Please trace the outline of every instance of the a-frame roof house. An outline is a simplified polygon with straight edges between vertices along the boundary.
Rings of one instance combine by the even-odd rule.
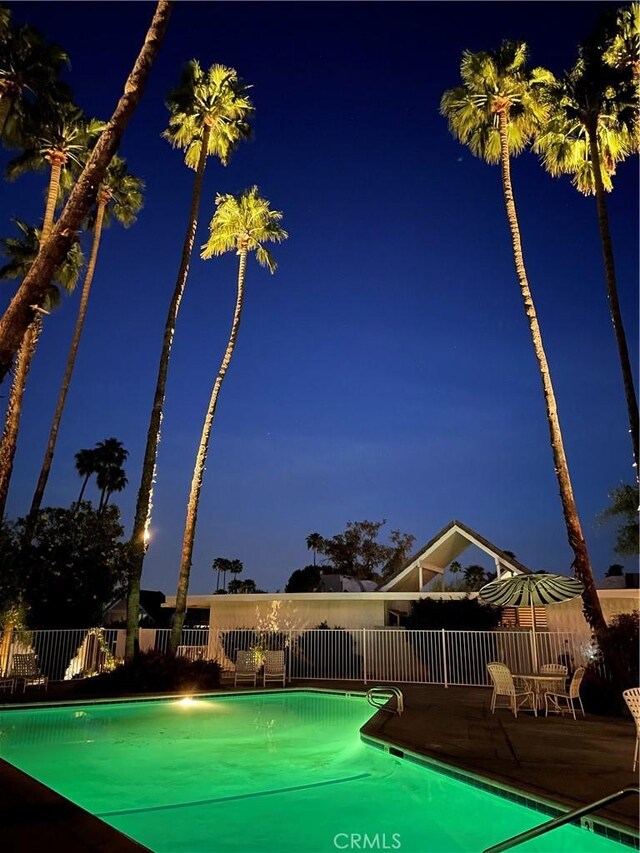
[[[398,573],[379,589],[383,592],[420,592],[423,586],[437,574],[442,574],[448,565],[455,560],[471,545],[475,545],[495,561],[497,575],[530,573],[530,569],[461,522],[454,519],[425,545],[422,549],[412,556]]]

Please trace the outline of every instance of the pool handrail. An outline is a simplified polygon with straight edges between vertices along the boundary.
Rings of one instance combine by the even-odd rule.
[[[402,691],[398,687],[392,686],[374,686],[367,691],[366,697],[369,704],[378,709],[386,711],[390,713],[401,715],[404,709],[404,699]],[[388,707],[387,704],[392,697],[396,699],[395,707]],[[380,703],[376,700],[384,700],[384,703]]]
[[[582,806],[550,820],[484,850],[483,853],[501,853],[535,838],[586,815],[590,814],[599,809],[632,795],[640,795],[640,788],[636,786],[629,786],[589,804]]]

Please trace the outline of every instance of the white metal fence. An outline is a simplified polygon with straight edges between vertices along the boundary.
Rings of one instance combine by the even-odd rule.
[[[217,660],[226,671],[232,670],[238,651],[285,650],[288,680],[340,680],[482,686],[489,684],[486,666],[491,661],[503,661],[516,674],[532,673],[545,663],[565,663],[570,670],[593,661],[596,653],[588,637],[582,634],[556,632],[413,630],[397,628],[365,629],[328,629],[266,631],[247,629],[211,630],[205,629],[184,629],[177,654],[193,660]],[[15,635],[0,648],[0,675],[10,674],[13,654],[29,652],[36,654],[41,672],[53,681],[85,677],[110,669],[124,653],[125,629],[71,629],[67,630],[37,630]],[[167,652],[170,630],[140,629],[140,650]]]

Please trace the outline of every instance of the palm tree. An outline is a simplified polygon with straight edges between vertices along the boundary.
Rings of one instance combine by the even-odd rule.
[[[100,514],[107,506],[111,495],[115,492],[122,492],[129,482],[123,469],[115,466],[111,466],[98,471],[97,478],[97,486],[101,491],[101,495],[98,510]]]
[[[107,504],[110,494],[115,491],[122,491],[128,482],[124,471],[123,466],[129,454],[120,441],[114,438],[110,438],[98,443],[95,448],[96,470],[96,480],[101,493],[99,503],[98,512],[102,511]]]
[[[44,239],[48,238],[53,226],[55,210],[62,195],[69,192],[77,175],[81,171],[83,158],[104,128],[104,123],[94,119],[86,119],[81,109],[70,102],[60,104],[46,104],[31,112],[25,122],[21,140],[22,153],[9,162],[5,173],[9,180],[14,180],[27,172],[48,169],[50,173],[43,227]]]
[[[316,566],[316,559],[317,551],[321,545],[323,540],[322,536],[319,533],[315,532],[310,534],[306,538],[306,543],[307,549],[313,551],[313,565]]]
[[[510,159],[521,152],[530,141],[534,133],[548,117],[548,110],[540,91],[554,82],[552,75],[543,69],[526,69],[528,47],[522,42],[505,42],[497,52],[463,53],[461,64],[462,86],[444,92],[441,103],[441,112],[447,118],[450,131],[475,154],[491,164],[500,163],[504,197],[517,277],[541,377],[554,463],[569,543],[574,555],[573,568],[585,587],[583,595],[585,615],[600,641],[606,639],[607,628],[598,597],[585,541],[574,497],[551,376],[535,307],[526,272],[510,170]]]
[[[79,507],[83,497],[86,487],[91,476],[97,474],[99,461],[97,452],[95,448],[82,449],[75,454],[75,467],[77,472],[83,479],[79,495],[77,501],[77,506]]]
[[[237,577],[243,570],[243,564],[241,560],[237,559],[229,560],[228,570],[230,574],[234,576],[236,583],[241,583]]]
[[[216,156],[224,166],[240,142],[250,135],[249,119],[254,109],[247,93],[248,89],[234,69],[215,64],[205,72],[196,60],[192,60],[184,70],[178,87],[170,93],[167,103],[170,113],[169,126],[163,135],[172,145],[185,151],[185,164],[195,171],[189,217],[175,286],[168,310],[148,431],[130,546],[132,556],[127,601],[127,622],[126,659],[133,657],[138,624],[140,584],[151,518],[153,487],[170,355],[178,312],[186,284],[196,234],[203,179],[207,157]]]
[[[624,73],[602,62],[602,51],[591,46],[585,49],[572,70],[548,88],[550,119],[537,134],[533,147],[541,156],[542,163],[551,175],[572,174],[574,186],[585,195],[595,195],[604,266],[607,295],[622,374],[636,478],[640,473],[638,404],[634,384],[633,373],[619,301],[613,249],[605,194],[613,189],[612,178],[616,170],[616,164],[632,154],[637,148],[638,95],[636,87],[624,84]]]
[[[15,145],[21,134],[25,108],[37,104],[68,99],[69,88],[57,78],[64,67],[69,65],[69,59],[65,51],[55,44],[48,44],[40,32],[28,25],[12,28],[5,9],[3,10],[2,35],[0,42],[0,139],[6,144]]]
[[[203,426],[193,474],[187,510],[176,599],[175,615],[170,640],[170,648],[174,653],[179,644],[184,620],[199,502],[210,437],[220,390],[232,358],[239,330],[243,305],[246,264],[249,252],[255,251],[256,259],[261,266],[266,266],[272,274],[276,271],[276,263],[264,245],[268,242],[281,242],[289,236],[279,224],[283,213],[270,209],[269,201],[259,196],[258,187],[254,187],[238,196],[227,194],[215,196],[216,209],[210,224],[210,236],[200,255],[206,259],[234,250],[239,258],[236,305],[227,346],[213,386]]]
[[[42,328],[39,315],[30,328],[18,353],[5,416],[4,428],[0,442],[0,518],[3,517],[13,468],[27,378]],[[0,270],[0,279],[18,279],[23,277],[35,260],[41,243],[41,231],[17,219],[16,223],[22,236],[17,238],[6,238],[0,242],[2,251],[9,261]],[[79,243],[75,243],[58,271],[55,282],[50,283],[42,308],[46,313],[59,303],[59,286],[70,293],[76,286],[84,261]]]
[[[640,3],[634,2],[629,5],[618,9],[615,22],[603,55],[603,59],[607,64],[620,70],[626,69],[631,72],[632,81],[637,87],[640,82]]]
[[[124,90],[110,119],[95,146],[62,212],[49,240],[44,243],[38,257],[20,285],[0,321],[0,381],[5,377],[34,317],[34,305],[39,306],[48,287],[74,240],[76,233],[87,214],[101,184],[109,164],[118,147],[127,124],[139,102],[152,66],[166,31],[173,3],[169,0],[158,0],[153,18],[133,67],[125,83]]]
[[[126,227],[134,223],[143,203],[144,182],[127,172],[126,161],[115,155],[108,169],[97,196],[95,209],[91,217],[93,228],[93,237],[92,246],[78,309],[78,313],[62,382],[42,466],[25,527],[25,542],[30,540],[34,524],[42,502],[53,460],[61,420],[72,377],[86,314],[90,292],[95,271],[102,233],[102,228],[108,226],[112,217]]]
[[[218,591],[220,587],[220,574],[223,573],[223,590],[224,588],[224,577],[228,568],[229,559],[218,557],[213,560],[212,567],[213,571],[217,572],[216,587],[216,591]]]

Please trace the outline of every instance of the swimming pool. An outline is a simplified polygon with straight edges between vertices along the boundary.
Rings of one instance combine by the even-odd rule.
[[[474,853],[545,820],[539,812],[424,767],[414,765],[361,743],[359,728],[373,713],[363,698],[308,692],[274,692],[198,699],[98,704],[0,712],[0,756],[157,853],[216,851],[223,853],[319,853],[341,850],[399,850],[403,853]],[[629,848],[570,825],[518,848],[526,853],[612,853]]]

